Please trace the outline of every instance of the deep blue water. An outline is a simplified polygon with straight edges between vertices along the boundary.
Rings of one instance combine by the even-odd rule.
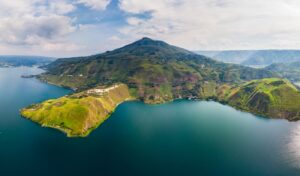
[[[0,176],[22,175],[39,176],[93,175],[110,176],[141,176],[145,175],[154,176],[177,176],[203,175],[208,176],[271,176],[282,175],[295,176],[300,175],[300,123],[291,123],[284,120],[269,120],[236,110],[230,107],[213,102],[188,101],[184,100],[162,105],[146,105],[140,102],[128,102],[120,105],[112,116],[101,126],[93,132],[86,138],[68,138],[62,133],[53,129],[43,128],[36,124],[19,116],[18,111],[22,107],[51,98],[60,97],[70,92],[69,90],[45,84],[33,79],[22,79],[19,75],[39,73],[41,70],[34,68],[18,67],[20,68],[0,68]]]

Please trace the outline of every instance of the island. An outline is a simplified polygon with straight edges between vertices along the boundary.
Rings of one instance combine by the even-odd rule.
[[[238,109],[271,118],[280,118],[295,121],[300,119],[300,91],[288,80],[283,78],[275,72],[265,69],[259,69],[233,64],[228,64],[216,61],[212,59],[166,43],[148,38],[144,38],[118,49],[101,54],[84,57],[67,58],[59,59],[44,67],[47,71],[36,77],[42,81],[76,90],[73,94],[54,100],[50,100],[21,109],[21,115],[44,126],[59,129],[71,137],[85,137],[94,129],[103,123],[121,102],[132,100],[141,101],[148,104],[159,104],[168,102],[178,99],[212,100],[232,106]]]

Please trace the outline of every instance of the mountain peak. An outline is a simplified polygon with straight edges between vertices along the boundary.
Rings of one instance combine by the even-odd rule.
[[[162,41],[152,39],[147,37],[143,37],[142,39],[138,40],[135,42],[133,44],[141,46],[153,45],[160,46],[164,46],[168,45],[168,44]]]
[[[129,55],[141,58],[177,58],[180,56],[186,55],[184,57],[188,55],[193,55],[195,54],[189,51],[169,44],[163,41],[158,40],[154,40],[150,38],[146,37],[143,38],[134,42],[123,47],[104,54],[107,58],[108,54],[110,56],[114,55],[117,58],[121,58]]]
[[[154,41],[154,40],[148,37],[143,37],[143,38],[139,40],[141,41]]]

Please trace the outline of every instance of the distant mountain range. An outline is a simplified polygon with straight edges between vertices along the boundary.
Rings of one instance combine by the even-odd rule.
[[[288,63],[293,62],[300,61],[300,50],[229,50],[227,51],[196,51],[196,53],[205,55],[213,58],[216,60],[228,63],[233,63],[251,66],[266,66],[275,63]]]
[[[54,58],[38,56],[30,56],[12,55],[0,55],[0,67],[17,66],[32,66],[37,65],[39,66],[48,64],[56,59],[54,59]]]
[[[273,64],[267,67],[266,68],[266,69],[277,73],[281,75],[280,76],[284,77],[294,82],[300,82],[300,60],[299,62],[285,63],[279,63]]]

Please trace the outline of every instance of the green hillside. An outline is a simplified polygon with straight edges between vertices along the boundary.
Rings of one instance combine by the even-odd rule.
[[[144,38],[122,48],[102,54],[91,56],[74,58],[60,59],[47,66],[48,71],[44,74],[40,75],[40,79],[57,85],[69,87],[78,90],[85,90],[100,85],[108,85],[120,82],[127,84],[137,97],[148,103],[161,103],[172,100],[176,98],[189,97],[198,97],[204,85],[208,82],[215,84],[230,83],[238,83],[249,80],[278,76],[267,70],[250,68],[232,64],[225,64],[211,59],[171,45],[161,41],[156,41],[148,38]]]
[[[295,120],[300,120],[300,91],[293,85],[289,81],[284,79],[274,78],[270,78],[268,79],[254,80],[239,86],[228,89],[224,99],[228,104],[240,109],[257,114],[270,117],[277,118],[282,118],[294,121]]]

